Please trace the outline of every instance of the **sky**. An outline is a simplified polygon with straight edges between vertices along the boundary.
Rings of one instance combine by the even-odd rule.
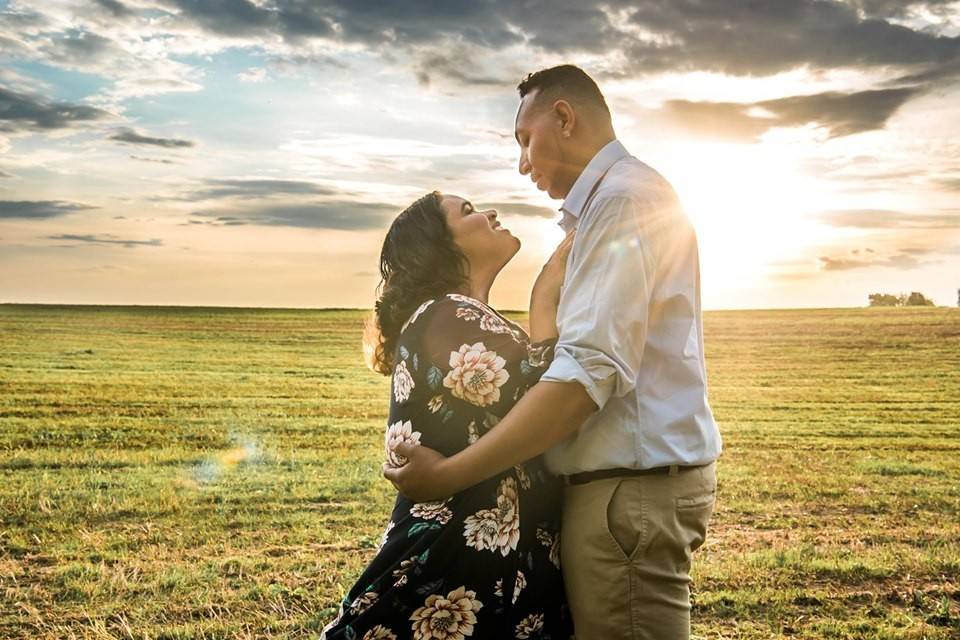
[[[379,249],[392,217],[421,195],[436,188],[494,208],[524,246],[496,281],[490,302],[501,308],[525,309],[534,277],[562,234],[556,224],[560,202],[551,200],[516,170],[519,156],[513,134],[518,82],[529,72],[564,62],[580,65],[597,80],[611,108],[617,136],[632,153],[671,181],[698,233],[704,309],[866,306],[868,293],[921,291],[940,305],[957,305],[960,276],[960,2],[893,0],[607,0],[410,0],[392,3],[367,0],[106,0],[23,2],[0,0],[0,302],[370,308],[375,298]]]

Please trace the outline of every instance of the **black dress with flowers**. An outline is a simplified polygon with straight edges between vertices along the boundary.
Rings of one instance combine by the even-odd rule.
[[[572,633],[559,564],[560,482],[548,473],[538,457],[442,501],[414,503],[399,495],[377,554],[344,599],[338,618],[323,631],[325,640],[442,640],[531,638],[567,640]],[[397,347],[386,441],[387,464],[402,465],[406,461],[391,450],[401,440],[428,446],[449,457],[473,443],[505,416],[527,389],[537,382],[546,365],[530,357],[528,337],[522,329],[481,302],[465,296],[452,294],[425,302],[404,325]]]

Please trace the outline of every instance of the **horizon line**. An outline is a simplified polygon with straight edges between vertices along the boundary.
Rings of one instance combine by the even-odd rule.
[[[350,311],[371,312],[373,307],[296,307],[272,306],[203,305],[171,304],[152,304],[78,303],[34,302],[5,302],[0,302],[0,307],[26,306],[43,307],[73,307],[124,308],[148,308],[243,310],[304,311]],[[868,309],[905,309],[912,308],[941,309],[960,308],[959,303],[956,307],[947,305],[890,307],[854,306],[766,307],[744,308],[717,308],[703,309],[704,313],[721,312],[789,311],[847,310]],[[527,309],[498,309],[498,311],[509,313],[528,313]]]

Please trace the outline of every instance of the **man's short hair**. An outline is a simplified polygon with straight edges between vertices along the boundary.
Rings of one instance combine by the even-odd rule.
[[[605,100],[597,84],[585,71],[574,65],[560,65],[528,74],[517,86],[521,99],[536,90],[540,90],[535,100],[543,105],[552,104],[555,100],[563,99],[578,107],[591,109],[610,118],[610,112]]]

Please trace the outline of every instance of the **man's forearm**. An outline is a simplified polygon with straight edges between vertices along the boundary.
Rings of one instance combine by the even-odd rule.
[[[445,461],[443,467],[456,491],[461,491],[515,465],[535,457],[574,433],[597,407],[581,385],[576,382],[541,382],[531,388],[500,423],[473,444]]]

